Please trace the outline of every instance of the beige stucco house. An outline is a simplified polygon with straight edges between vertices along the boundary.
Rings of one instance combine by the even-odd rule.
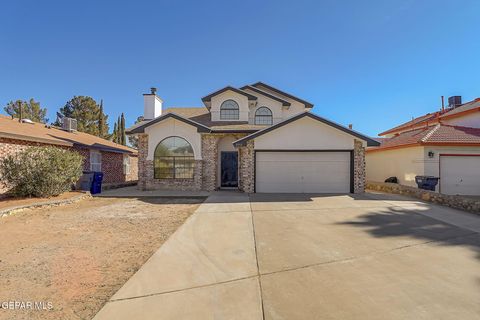
[[[365,166],[364,151],[367,146],[379,145],[376,141],[310,112],[313,104],[266,84],[260,82],[239,88],[228,86],[201,98],[204,106],[193,108],[163,108],[163,102],[153,87],[151,93],[144,95],[144,115],[146,120],[129,129],[127,133],[139,137],[139,189],[169,189],[192,190],[238,189],[245,192],[320,193],[363,193],[365,181]]]
[[[380,146],[367,148],[366,154],[367,180],[381,182],[390,177],[397,177],[401,185],[416,186],[415,176],[420,175],[439,177],[439,182],[436,188],[437,192],[456,195],[480,195],[480,97],[462,105],[460,96],[450,97],[448,106],[438,111],[424,115],[381,133]]]

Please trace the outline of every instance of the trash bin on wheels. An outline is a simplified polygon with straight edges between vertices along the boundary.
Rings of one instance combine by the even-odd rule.
[[[77,190],[90,191],[91,189],[92,184],[94,176],[94,173],[89,171],[83,171],[83,173],[82,175],[76,184],[75,189]]]
[[[94,172],[93,175],[93,179],[90,191],[92,195],[93,194],[96,194],[101,193],[102,186],[103,174],[102,172]]]
[[[430,176],[417,176],[416,175],[415,180],[419,189],[434,191],[435,191],[436,186],[438,183],[439,178],[438,177]]]

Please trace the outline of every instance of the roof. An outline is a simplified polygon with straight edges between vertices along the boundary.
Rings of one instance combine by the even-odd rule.
[[[480,98],[477,98],[471,101],[454,108],[450,108],[442,111],[438,111],[420,116],[393,128],[379,134],[381,136],[392,133],[402,130],[412,128],[412,129],[421,125],[431,123],[439,123],[438,119],[444,119],[452,117],[460,116],[467,113],[478,111],[480,111]]]
[[[400,133],[391,138],[382,139],[380,146],[375,148],[369,148],[368,151],[378,151],[388,149],[421,145],[480,145],[480,128],[476,128],[448,125],[440,123],[434,126],[419,128]]]
[[[251,85],[252,86],[256,88],[263,87],[268,89],[272,91],[296,101],[297,101],[305,105],[306,108],[313,108],[314,105],[311,103],[305,100],[299,98],[290,94],[280,90],[276,88],[266,84],[262,82],[257,82]]]
[[[107,151],[125,153],[138,153],[135,149],[126,146],[120,145],[108,140],[89,134],[77,131],[69,132],[53,126],[48,126],[41,123],[21,123],[16,119],[2,115],[0,115],[0,137],[20,140],[29,141],[66,146],[79,146]]]
[[[448,111],[439,117],[442,118],[448,118],[454,116],[458,116],[465,113],[469,112],[480,111],[480,98],[477,98],[473,100]]]
[[[295,121],[304,117],[309,117],[316,120],[333,127],[367,142],[367,146],[379,146],[380,143],[366,136],[348,128],[314,114],[310,112],[306,111],[285,120],[272,126],[263,129],[238,140],[234,142],[234,146],[239,146],[243,145],[248,141],[255,138]]]
[[[220,94],[226,91],[233,91],[237,93],[245,96],[250,100],[257,100],[257,97],[247,93],[239,89],[235,88],[231,86],[227,86],[210,94],[202,98],[203,103],[204,102],[210,102],[212,97]]]
[[[291,103],[287,101],[262,90],[258,88],[248,85],[241,87],[241,90],[251,90],[262,95],[274,100],[282,103],[283,106],[290,106],[291,104]]]
[[[254,125],[250,124],[246,121],[211,121],[210,113],[206,107],[170,107],[164,111],[164,113],[161,117],[157,117],[156,119],[144,121],[136,124],[128,129],[127,133],[131,134],[144,132],[145,128],[155,123],[172,116],[176,119],[197,127],[202,132],[245,132],[250,133],[265,128],[265,126]]]

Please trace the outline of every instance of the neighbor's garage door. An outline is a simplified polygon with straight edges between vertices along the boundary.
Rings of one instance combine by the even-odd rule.
[[[258,151],[256,154],[256,192],[265,193],[346,193],[350,192],[350,151],[334,152],[274,152]]]
[[[457,195],[480,195],[480,155],[446,155],[440,154],[440,192],[444,194]]]

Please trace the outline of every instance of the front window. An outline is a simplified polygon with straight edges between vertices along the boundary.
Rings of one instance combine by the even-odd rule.
[[[124,155],[123,160],[123,170],[125,175],[126,175],[130,174],[130,156],[128,155]]]
[[[101,172],[102,168],[101,164],[102,162],[102,155],[100,152],[91,150],[93,151],[90,151],[90,171],[99,172]]]
[[[221,104],[220,111],[220,119],[223,120],[238,120],[239,118],[239,107],[237,103],[233,100],[226,100]]]
[[[273,118],[271,110],[268,108],[263,106],[263,107],[258,108],[255,114],[255,124],[258,125],[272,125],[273,123]]]
[[[184,139],[180,137],[168,137],[161,141],[156,147],[154,155],[154,178],[159,179],[193,179],[194,171],[194,155],[192,146]]]

